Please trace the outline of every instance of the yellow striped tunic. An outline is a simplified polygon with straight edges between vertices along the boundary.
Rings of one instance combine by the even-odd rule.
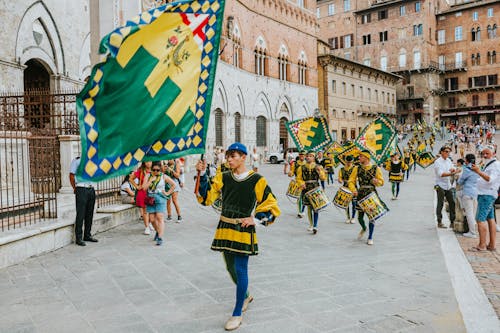
[[[246,227],[242,227],[239,219],[251,216],[253,212],[257,213],[262,212],[270,212],[274,217],[273,221],[267,224],[274,222],[274,219],[280,215],[280,210],[278,206],[277,201],[266,181],[264,177],[257,173],[250,171],[244,179],[238,179],[233,175],[232,171],[221,172],[216,174],[206,195],[198,197],[198,201],[204,205],[211,205],[221,194],[222,198],[222,212],[212,244],[211,249],[216,251],[229,252],[237,254],[252,255],[258,254],[258,244],[255,226]]]

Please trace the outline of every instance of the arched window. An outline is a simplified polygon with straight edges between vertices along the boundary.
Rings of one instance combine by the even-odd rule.
[[[233,64],[235,67],[242,68],[242,51],[241,42],[239,39],[235,39],[233,45]]]
[[[286,122],[289,120],[283,116],[281,119],[280,117],[279,128],[279,137],[280,145],[283,149],[284,152],[287,148],[288,150],[288,132],[286,128]],[[284,103],[281,108],[283,110],[284,107],[288,111],[288,109]]]
[[[255,74],[263,76],[267,75],[268,64],[267,63],[268,61],[266,51],[263,49],[256,49],[254,50],[255,62]]]
[[[257,147],[265,147],[267,143],[267,121],[265,117],[263,116],[258,116],[256,120],[256,143]]]
[[[221,147],[223,146],[223,130],[224,132],[223,125],[223,121],[224,115],[221,109],[216,109],[215,112],[215,132],[216,130],[215,142],[216,146]]]
[[[236,112],[234,116],[234,120],[235,136],[235,140],[236,142],[240,142],[242,141],[241,136],[241,117],[240,113]]]
[[[496,62],[496,51],[492,51],[492,56],[491,56],[492,58],[492,62],[490,63],[495,64]]]
[[[301,60],[299,60],[298,65],[298,70],[299,84],[307,85],[307,63],[306,63]]]
[[[476,56],[476,65],[480,65],[480,53],[477,53]]]
[[[478,28],[472,28],[471,31],[471,40],[474,41],[480,41],[481,38],[480,33],[481,32],[480,27],[476,27]]]
[[[279,79],[284,81],[288,81],[289,79],[289,64],[288,57],[284,55],[280,54],[278,57],[279,73]]]
[[[488,38],[491,39],[493,38],[493,30],[490,24],[489,26],[488,24],[487,29]]]
[[[492,28],[492,38],[495,38],[497,35],[497,26],[495,23]]]
[[[476,65],[476,63],[475,54],[472,54],[471,57],[471,64],[472,66]]]

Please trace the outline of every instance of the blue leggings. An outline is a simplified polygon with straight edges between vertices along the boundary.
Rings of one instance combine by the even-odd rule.
[[[239,255],[227,252],[223,252],[224,258],[226,263],[226,267],[233,281],[237,285],[236,292],[236,303],[233,312],[232,316],[242,316],[242,309],[245,298],[248,297],[248,262],[249,256],[243,255]]]
[[[392,192],[393,196],[397,197],[399,195],[400,187],[400,183],[398,182],[392,182]]]
[[[334,173],[332,172],[330,173],[328,173],[328,184],[334,184]]]

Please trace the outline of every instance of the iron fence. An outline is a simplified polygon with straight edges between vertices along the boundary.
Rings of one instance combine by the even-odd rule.
[[[31,90],[23,92],[0,93],[0,231],[13,229],[36,223],[41,220],[57,218],[57,193],[61,186],[61,178],[68,175],[61,175],[59,135],[79,135],[78,119],[76,109],[76,99],[77,91],[64,91],[52,92],[45,90]],[[99,183],[97,187],[97,207],[102,207],[120,202],[119,194],[120,179],[116,178]]]

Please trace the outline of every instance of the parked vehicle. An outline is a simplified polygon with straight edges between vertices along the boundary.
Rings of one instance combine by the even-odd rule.
[[[276,164],[280,163],[284,161],[284,151],[282,152],[268,152],[266,157],[266,161],[272,164]],[[293,147],[287,149],[289,150],[293,151],[291,152],[293,160],[298,156],[298,149]]]

